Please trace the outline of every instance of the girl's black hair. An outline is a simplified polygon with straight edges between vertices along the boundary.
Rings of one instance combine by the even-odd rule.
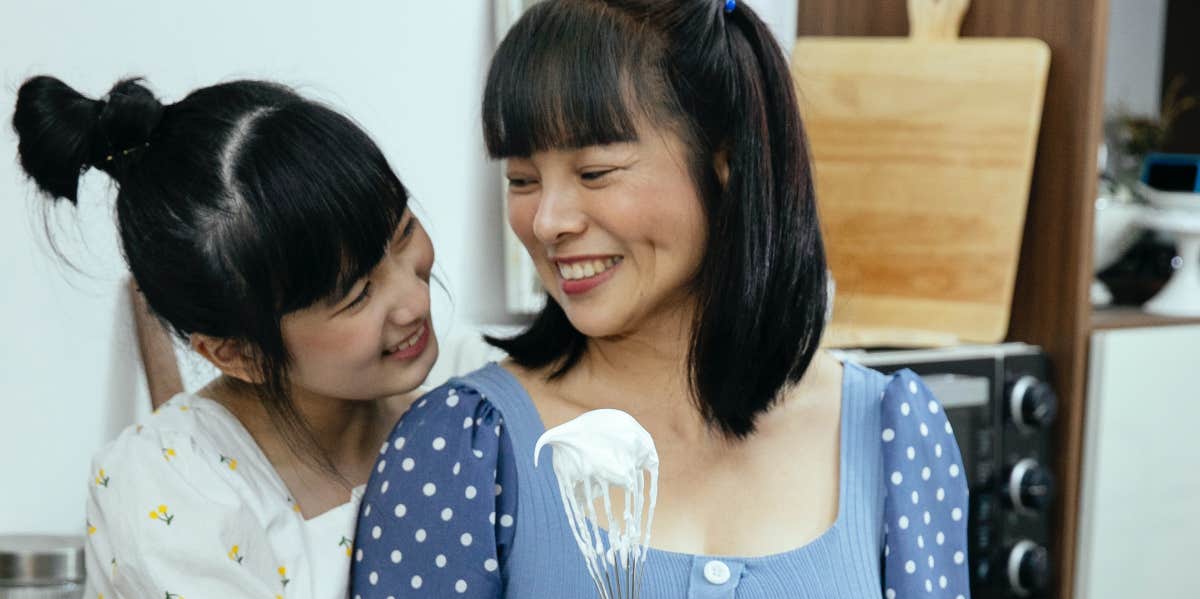
[[[123,251],[135,281],[153,312],[183,339],[195,333],[244,342],[253,350],[261,382],[253,386],[294,451],[330,466],[315,449],[311,432],[289,400],[288,367],[291,359],[282,339],[281,319],[290,312],[340,297],[379,262],[407,207],[407,192],[374,142],[350,119],[283,86],[261,81],[235,81],[198,89],[176,103],[163,106],[138,80],[120,80],[102,100],[89,99],[54,77],[40,76],[26,80],[19,89],[13,121],[22,168],[50,198],[76,202],[80,173],[92,167],[108,173],[117,184],[116,215]]]
[[[764,22],[742,1],[729,13],[719,0],[547,0],[532,7],[507,34],[491,63],[483,104],[483,131],[492,158],[526,157],[538,151],[637,140],[639,121],[675,131],[692,151],[689,167],[707,218],[707,247],[694,286],[699,308],[693,328],[689,357],[689,380],[701,414],[723,434],[741,439],[754,431],[756,417],[771,407],[784,387],[801,379],[816,353],[826,320],[826,265],[807,146],[788,65]],[[551,298],[529,328],[512,339],[487,338],[525,368],[551,367],[551,378],[561,377],[582,359],[589,343]],[[722,185],[715,167],[717,155],[728,158],[728,177]]]

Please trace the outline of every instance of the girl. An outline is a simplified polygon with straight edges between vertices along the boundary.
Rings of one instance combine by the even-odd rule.
[[[326,598],[346,596],[350,547],[359,495],[383,439],[435,361],[437,350],[429,320],[429,279],[434,253],[429,239],[407,208],[408,194],[371,138],[347,118],[278,84],[242,80],[199,89],[166,106],[136,80],[120,81],[100,101],[86,98],[57,79],[40,75],[21,85],[13,119],[22,167],[47,196],[75,203],[79,175],[90,167],[106,172],[117,184],[116,213],[124,255],[149,308],[223,374],[197,393],[175,395],[143,426],[131,427],[95,456],[88,506],[88,597],[253,597]]]

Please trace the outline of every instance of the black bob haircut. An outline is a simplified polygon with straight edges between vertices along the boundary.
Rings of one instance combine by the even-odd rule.
[[[288,313],[345,295],[354,282],[376,267],[407,208],[408,194],[374,142],[350,119],[283,86],[263,81],[235,81],[198,89],[176,103],[163,106],[137,79],[120,81],[100,100],[89,99],[54,77],[40,76],[26,80],[19,89],[13,120],[21,166],[47,196],[76,203],[79,176],[90,167],[106,172],[117,184],[116,212],[123,252],[136,283],[152,311],[183,339],[194,333],[246,342],[255,352],[261,383],[253,386],[294,451],[330,466],[315,450],[310,430],[289,401],[288,367],[290,358],[281,335],[281,319]]]
[[[808,150],[788,65],[765,24],[742,1],[729,13],[717,0],[547,0],[533,6],[512,28],[495,53],[487,79],[482,116],[486,143],[492,158],[525,157],[539,151],[637,140],[639,121],[674,131],[692,151],[688,165],[707,218],[707,248],[692,288],[698,305],[688,356],[690,385],[699,410],[709,424],[726,436],[740,439],[754,432],[756,417],[770,408],[787,385],[800,381],[816,353],[824,329],[827,299],[825,254],[817,215]],[[552,298],[530,326],[515,338],[487,338],[525,368],[550,368],[550,379],[561,377],[581,360],[589,340],[575,328]],[[728,177],[722,185],[714,166],[718,152],[728,158]]]

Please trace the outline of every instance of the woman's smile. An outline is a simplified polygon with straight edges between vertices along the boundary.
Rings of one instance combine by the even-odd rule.
[[[586,293],[605,283],[612,278],[623,260],[623,256],[613,256],[580,256],[557,258],[551,259],[557,268],[561,288],[566,295],[578,295]]]

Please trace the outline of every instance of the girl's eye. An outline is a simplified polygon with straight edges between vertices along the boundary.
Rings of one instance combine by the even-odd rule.
[[[414,218],[410,218],[401,233],[401,239],[406,239],[410,237],[415,229],[416,219]]]
[[[606,169],[602,170],[586,171],[581,174],[581,178],[586,181],[596,181],[611,173],[617,169]]]
[[[366,285],[364,285],[363,289],[355,299],[347,305],[345,309],[351,309],[359,305],[364,302],[369,298],[369,294],[371,283],[368,281]]]

